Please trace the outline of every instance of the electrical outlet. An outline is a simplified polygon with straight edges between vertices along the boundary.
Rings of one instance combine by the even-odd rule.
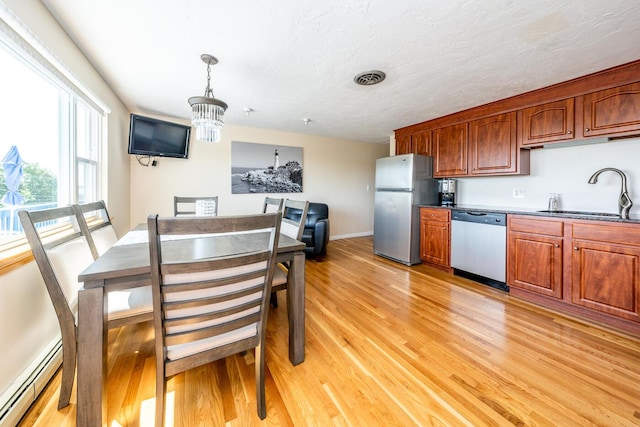
[[[525,198],[525,190],[522,188],[513,188],[513,198]]]

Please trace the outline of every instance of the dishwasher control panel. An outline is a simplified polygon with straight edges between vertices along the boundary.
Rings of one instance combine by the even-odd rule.
[[[461,210],[453,209],[451,212],[451,217],[453,221],[460,221],[478,223],[501,226],[506,226],[506,214],[500,213]]]

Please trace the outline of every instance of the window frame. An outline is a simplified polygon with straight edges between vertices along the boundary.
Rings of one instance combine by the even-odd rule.
[[[59,114],[60,130],[58,140],[60,150],[58,168],[58,186],[57,205],[100,200],[103,189],[102,176],[106,167],[102,160],[103,144],[107,142],[106,127],[107,119],[110,109],[71,72],[4,4],[0,3],[0,49],[5,49],[19,61],[31,68],[61,92]],[[0,276],[33,260],[32,252],[23,233],[0,241]],[[86,109],[88,113],[84,124],[86,133],[83,137],[96,138],[91,143],[94,152],[84,156],[78,156],[78,108]],[[87,192],[81,190],[81,184],[78,179],[82,165],[88,166],[92,173],[93,187],[91,191],[91,200],[85,200]]]

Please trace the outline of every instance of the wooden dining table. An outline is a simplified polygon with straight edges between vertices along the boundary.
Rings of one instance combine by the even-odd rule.
[[[107,426],[106,396],[107,358],[107,292],[151,284],[148,240],[146,225],[140,225],[128,233],[79,275],[79,281],[84,282],[83,288],[79,291],[78,302],[77,426],[89,426]],[[286,294],[289,325],[289,360],[295,365],[304,362],[305,340],[305,266],[304,243],[281,234],[277,251],[277,262],[290,262],[289,281]],[[178,256],[215,257],[249,250],[269,238],[269,233],[230,233],[224,235],[177,239],[166,242],[163,246],[163,258],[171,260]]]

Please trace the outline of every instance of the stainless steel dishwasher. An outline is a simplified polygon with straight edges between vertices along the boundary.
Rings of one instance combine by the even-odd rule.
[[[454,270],[454,274],[474,280],[505,291],[509,289],[506,283],[506,214],[490,212],[452,209],[451,236],[451,265]]]

